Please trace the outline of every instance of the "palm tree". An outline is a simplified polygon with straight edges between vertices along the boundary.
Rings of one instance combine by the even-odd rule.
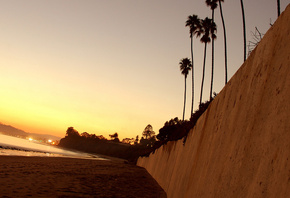
[[[240,0],[241,4],[242,13],[243,21],[243,29],[244,43],[244,62],[246,59],[246,32],[245,19],[244,8],[243,4],[243,0]]]
[[[224,36],[224,42],[225,58],[225,84],[227,84],[227,48],[226,35],[226,31],[224,19],[223,14],[221,2],[224,2],[224,0],[218,0],[219,2],[220,13],[222,21]]]
[[[212,40],[212,64],[211,79],[210,94],[210,101],[212,98],[212,92],[213,84],[214,68],[214,40]],[[212,22],[214,22],[214,11],[217,7],[217,0],[206,0],[206,5],[210,7],[212,11]]]
[[[194,96],[194,65],[193,48],[193,35],[200,36],[200,32],[197,30],[200,30],[200,20],[197,15],[189,15],[185,26],[189,26],[190,31],[191,47],[191,53],[192,71],[192,100],[191,111],[191,115],[193,114]]]
[[[278,14],[278,18],[280,15],[280,0],[277,0],[277,4]]]
[[[187,76],[189,72],[190,71],[192,66],[191,62],[189,58],[185,58],[181,59],[179,63],[180,67],[181,74],[182,73],[185,77],[185,82],[184,97],[184,101],[183,116],[183,121],[184,119],[185,114],[186,98],[186,82]]]
[[[215,31],[216,33],[216,25],[212,20],[207,17],[205,19],[201,21],[201,23],[203,31],[202,30],[203,35],[200,40],[203,43],[205,43],[204,54],[203,70],[202,79],[201,87],[200,100],[200,105],[202,101],[203,87],[204,81],[205,67],[206,55],[207,43],[208,43],[216,38]]]

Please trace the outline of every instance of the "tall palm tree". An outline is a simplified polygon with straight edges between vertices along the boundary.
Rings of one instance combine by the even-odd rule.
[[[212,40],[212,63],[211,78],[210,94],[210,101],[212,98],[212,92],[213,84],[214,68],[214,40]],[[210,7],[212,11],[212,22],[214,22],[214,11],[217,7],[218,4],[217,3],[218,0],[206,0],[206,5]]]
[[[194,65],[193,48],[193,36],[196,35],[197,37],[200,36],[200,20],[197,15],[191,15],[187,17],[186,25],[184,26],[189,26],[190,31],[191,47],[191,53],[192,71],[192,100],[191,111],[191,115],[193,114],[194,98]]]
[[[201,21],[202,29],[203,29],[202,34],[203,34],[200,40],[203,43],[205,43],[204,54],[203,68],[202,81],[201,86],[200,101],[200,105],[202,101],[203,88],[204,80],[205,69],[206,55],[207,43],[208,43],[216,38],[215,31],[216,33],[216,25],[212,20],[207,17],[205,19]]]
[[[185,82],[184,97],[184,101],[183,116],[183,121],[184,119],[185,114],[186,98],[186,82],[187,76],[189,72],[190,71],[192,66],[191,62],[189,58],[185,58],[181,59],[179,63],[180,67],[181,74],[182,73],[185,77]]]
[[[244,8],[243,4],[243,0],[240,0],[241,4],[242,13],[243,21],[243,30],[244,44],[244,62],[246,59],[246,32],[245,19]]]
[[[219,2],[220,13],[222,21],[224,36],[224,42],[225,58],[225,84],[227,84],[227,48],[226,35],[226,31],[224,19],[223,15],[222,6],[221,2],[224,2],[224,0],[218,0]]]
[[[280,0],[277,0],[277,6],[278,14],[278,18],[280,15]]]

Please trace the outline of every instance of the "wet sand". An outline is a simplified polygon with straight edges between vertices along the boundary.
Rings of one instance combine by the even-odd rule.
[[[114,159],[108,160],[96,160],[58,157],[34,157],[12,156],[0,156],[0,197],[102,197],[107,198],[117,197],[115,198],[130,197],[151,198],[166,197],[165,193],[153,178],[149,175],[145,169],[137,166],[125,163],[121,160]]]

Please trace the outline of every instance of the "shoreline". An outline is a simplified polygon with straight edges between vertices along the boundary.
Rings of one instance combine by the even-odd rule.
[[[6,156],[0,155],[0,195],[6,197],[26,197],[30,196],[35,197],[133,197],[155,198],[162,197],[167,197],[164,191],[145,169],[128,163],[124,163],[124,161],[111,158],[108,160],[91,160],[79,158],[56,157],[18,156]]]
[[[110,157],[98,155],[99,154],[93,154],[85,153],[77,151],[72,151],[66,150],[75,154],[73,155],[63,154],[61,153],[47,152],[39,150],[31,150],[24,148],[19,147],[7,146],[0,145],[0,156],[13,156],[18,157],[16,156],[35,157],[55,157],[74,158],[82,159],[101,160],[110,160]]]

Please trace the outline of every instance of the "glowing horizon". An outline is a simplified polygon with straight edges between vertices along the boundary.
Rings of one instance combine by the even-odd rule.
[[[197,14],[200,18],[211,17],[211,12],[204,2],[198,2],[187,0],[182,2],[174,1],[131,1],[133,0],[103,2],[95,1],[40,1],[34,0],[27,2],[17,0],[2,2],[0,10],[0,24],[2,25],[0,37],[1,49],[0,70],[1,68],[0,85],[1,92],[0,99],[0,122],[33,133],[49,134],[64,137],[67,127],[73,127],[81,133],[86,132],[107,137],[111,134],[117,132],[121,140],[126,137],[133,138],[140,136],[147,125],[151,124],[156,134],[167,120],[176,117],[182,118],[184,78],[180,73],[178,63],[181,58],[190,57],[190,46],[189,31],[185,24],[188,15]],[[242,64],[242,28],[240,6],[239,2],[229,2],[222,3],[227,31],[228,51],[228,80]],[[273,24],[277,17],[276,2],[268,0],[259,0],[254,2],[244,2],[247,28],[247,40],[251,40],[250,32],[257,26],[261,32],[266,33],[271,19]],[[222,27],[218,8],[215,13],[215,20],[218,27],[215,56],[215,74],[214,91],[218,92],[224,87],[224,64]],[[197,109],[199,98],[201,71],[201,66],[203,58],[203,45],[196,38],[194,42],[195,70],[195,102],[194,109]],[[211,60],[211,48],[209,44],[207,55],[207,69],[203,102],[209,98],[209,76]],[[188,79],[186,118],[189,118],[191,102],[191,79]],[[281,2],[281,12],[285,9],[287,4],[286,0]]]

